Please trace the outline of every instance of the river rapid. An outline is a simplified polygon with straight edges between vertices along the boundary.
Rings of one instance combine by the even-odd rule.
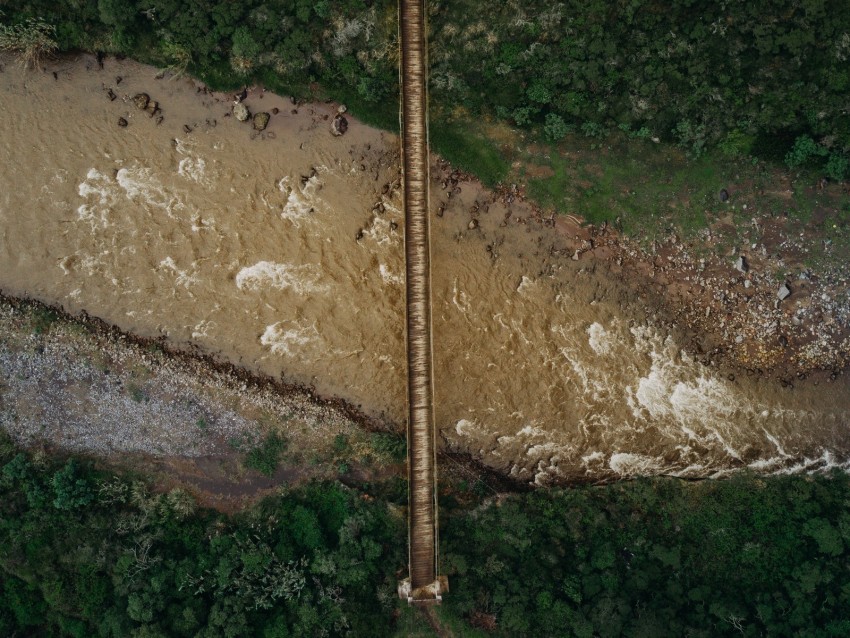
[[[253,371],[314,387],[318,393],[342,398],[402,427],[405,411],[403,223],[399,187],[398,137],[349,119],[349,132],[337,138],[329,131],[337,104],[293,104],[289,99],[253,90],[244,102],[252,112],[277,110],[262,133],[230,116],[232,96],[208,93],[190,79],[156,79],[156,68],[108,58],[102,70],[90,55],[51,63],[45,71],[26,71],[2,57],[0,104],[0,287],[6,294],[31,297],[96,316],[141,336],[163,336],[177,346],[195,346]],[[772,380],[730,375],[689,358],[676,335],[661,329],[627,280],[601,259],[570,259],[563,223],[553,228],[528,222],[526,209],[471,182],[443,185],[435,168],[433,186],[432,252],[436,416],[442,442],[520,480],[537,483],[666,473],[687,477],[715,476],[744,466],[767,472],[850,467],[850,388],[845,375],[833,383],[804,383],[787,390]],[[161,112],[151,117],[131,100],[141,91],[160,103]]]

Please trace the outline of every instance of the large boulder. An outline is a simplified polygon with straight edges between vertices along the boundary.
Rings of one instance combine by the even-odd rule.
[[[346,118],[341,114],[337,114],[334,118],[332,122],[331,129],[332,134],[336,136],[341,136],[347,131],[348,127],[348,122]]]
[[[242,103],[240,102],[233,105],[233,114],[236,119],[241,122],[247,121],[250,117],[250,113],[247,107]]]
[[[132,99],[137,108],[141,110],[145,110],[150,102],[150,98],[148,94],[144,93],[140,93],[135,95]]]
[[[253,117],[253,128],[258,131],[263,131],[267,126],[270,119],[269,113],[265,112],[258,112]]]

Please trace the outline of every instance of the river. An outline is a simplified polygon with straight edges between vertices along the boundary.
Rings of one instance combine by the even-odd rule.
[[[215,354],[251,370],[313,387],[321,394],[343,397],[368,413],[401,423],[405,413],[403,238],[397,137],[349,119],[348,133],[338,138],[329,132],[336,104],[301,104],[255,89],[244,102],[252,112],[277,110],[262,133],[230,116],[232,96],[208,93],[189,79],[156,78],[156,68],[108,58],[102,71],[90,55],[52,62],[45,72],[27,72],[3,57],[0,130],[0,290],[95,315],[126,330]],[[469,181],[443,189],[436,169],[431,202],[445,211],[432,222],[433,299],[436,415],[441,441],[519,479],[535,483],[664,473],[690,477],[713,476],[746,466],[763,472],[850,466],[850,387],[844,375],[833,384],[799,384],[791,391],[772,380],[730,376],[685,355],[676,336],[657,327],[628,282],[604,262],[563,256],[563,231],[520,221],[522,209]],[[132,97],[141,91],[160,103],[161,112],[152,117],[134,105]]]

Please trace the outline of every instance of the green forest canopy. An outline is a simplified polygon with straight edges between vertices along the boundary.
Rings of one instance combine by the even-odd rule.
[[[645,479],[606,486],[545,490],[480,499],[486,491],[446,485],[441,489],[441,559],[452,586],[439,613],[469,636],[631,636],[850,636],[850,476],[837,471],[831,475],[761,477],[740,473],[728,480],[691,483],[670,479]],[[0,635],[103,637],[383,636],[406,635],[394,588],[406,571],[404,490],[377,485],[348,488],[331,481],[289,489],[232,518],[197,507],[191,495],[179,489],[159,495],[141,481],[98,470],[80,459],[55,460],[22,452],[5,440],[0,441]]]

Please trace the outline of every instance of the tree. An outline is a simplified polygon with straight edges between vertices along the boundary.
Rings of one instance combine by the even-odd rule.
[[[88,481],[80,475],[80,468],[76,460],[72,459],[67,462],[65,466],[54,474],[51,481],[54,492],[53,506],[58,509],[69,510],[80,508],[86,506],[94,500],[94,494]]]

